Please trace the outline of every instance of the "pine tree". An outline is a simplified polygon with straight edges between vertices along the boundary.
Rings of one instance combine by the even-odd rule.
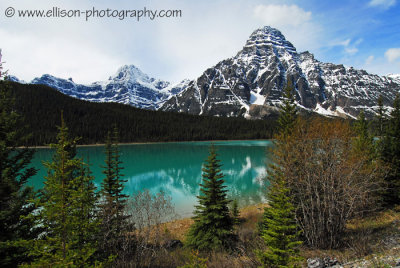
[[[26,253],[27,249],[19,243],[23,241],[33,239],[37,236],[38,229],[34,227],[34,222],[26,218],[34,209],[31,199],[35,198],[35,193],[32,187],[27,187],[26,182],[36,173],[36,169],[28,167],[31,161],[35,150],[24,148],[17,148],[24,144],[28,137],[23,134],[25,130],[21,117],[15,112],[14,107],[15,102],[12,93],[12,89],[8,81],[0,81],[0,256],[2,267],[14,267],[23,262],[29,260]],[[1,50],[0,53],[0,79],[2,78],[1,67]]]
[[[123,178],[121,171],[123,169],[118,146],[118,132],[117,128],[114,128],[113,137],[109,131],[106,139],[105,152],[105,164],[103,172],[105,177],[102,183],[101,196],[101,211],[100,211],[102,226],[100,241],[101,249],[108,255],[112,255],[117,256],[127,231],[131,227],[128,221],[128,217],[125,213],[128,195],[123,194],[125,180]]]
[[[187,246],[193,249],[206,251],[228,249],[232,247],[235,238],[233,234],[233,221],[228,208],[230,202],[227,198],[223,177],[224,176],[221,172],[221,166],[220,162],[217,158],[215,148],[212,144],[209,155],[203,168],[203,181],[200,185],[200,195],[197,196],[199,204],[194,212],[194,222],[190,228],[187,238]]]
[[[45,178],[42,198],[36,202],[40,208],[33,216],[45,230],[40,239],[33,241],[30,255],[36,258],[30,265],[35,266],[64,267],[68,266],[73,267],[89,267],[102,264],[94,260],[94,254],[97,249],[94,240],[98,224],[95,216],[96,206],[96,201],[95,188],[93,184],[93,178],[83,160],[75,158],[76,152],[76,140],[69,139],[68,130],[64,123],[63,116],[61,116],[61,125],[59,128],[58,143],[50,146],[56,150],[51,162],[46,162],[45,165],[48,170],[48,174]]]
[[[269,206],[265,209],[262,220],[260,224],[260,233],[268,248],[265,252],[256,252],[259,258],[264,267],[293,267],[300,260],[298,256],[298,247],[301,243],[299,239],[299,233],[295,218],[295,209],[290,194],[290,189],[280,165],[286,160],[286,155],[287,151],[285,146],[288,146],[293,131],[297,121],[297,113],[292,92],[292,85],[289,83],[285,90],[284,103],[281,107],[281,112],[278,120],[279,128],[279,132],[276,136],[275,147],[273,151],[274,163],[270,165],[268,179],[270,183],[268,190],[268,202]]]
[[[382,160],[389,166],[389,174],[384,178],[387,183],[387,190],[384,196],[384,200],[388,206],[389,205],[400,204],[400,98],[398,94],[394,101],[393,105],[393,109],[390,115],[390,119],[388,121],[388,125],[384,133],[381,144],[380,142],[381,149],[380,151]]]

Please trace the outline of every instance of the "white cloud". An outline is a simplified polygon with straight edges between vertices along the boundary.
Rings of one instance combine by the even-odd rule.
[[[375,58],[373,55],[370,55],[365,61],[365,65],[370,65],[373,61]]]
[[[363,69],[364,69],[368,72],[374,74],[384,75],[393,74],[400,74],[400,61],[389,63],[385,57],[377,57],[369,56],[365,61],[358,66],[356,67]],[[371,59],[371,61],[368,60]]]
[[[276,5],[273,4],[269,5],[259,5],[254,8],[254,16],[259,19],[265,24],[270,26],[279,28],[282,27],[286,27],[287,25],[296,26],[300,26],[307,22],[311,20],[312,13],[310,11],[306,11],[296,5]]]
[[[65,37],[58,36],[43,42],[40,37],[28,34],[23,35],[17,35],[4,31],[0,29],[0,36],[5,39],[2,40],[3,57],[6,62],[5,67],[11,74],[28,81],[43,74],[48,73],[63,78],[67,78],[72,77],[76,82],[87,83],[97,81],[100,77],[104,80],[108,78],[110,74],[116,73],[117,68],[124,63],[112,57],[99,47],[95,47],[90,43],[86,43]],[[25,44],[32,44],[28,46]]]
[[[91,82],[106,79],[113,74],[121,64],[134,64],[150,76],[170,81],[179,81],[185,78],[196,78],[207,68],[226,58],[233,56],[242,48],[251,32],[262,25],[252,17],[253,5],[249,5],[247,0],[238,0],[234,2],[223,0],[208,2],[198,2],[174,0],[153,0],[151,6],[147,0],[137,0],[134,5],[128,1],[116,1],[111,5],[101,1],[95,4],[88,0],[71,0],[62,8],[80,9],[85,10],[94,6],[98,9],[104,8],[123,9],[141,8],[164,9],[181,9],[184,15],[180,18],[136,21],[128,19],[124,20],[102,18],[92,19],[87,22],[83,19],[63,19],[59,18],[45,19],[25,19],[0,17],[0,48],[4,49],[4,56],[7,61],[6,67],[17,77],[28,81],[44,73],[48,73],[65,78],[71,77],[77,82]],[[28,8],[48,9],[54,6],[53,1],[41,1],[40,5],[30,0],[22,0],[13,6],[0,1],[0,11],[10,6],[23,9]]]
[[[359,50],[355,47],[345,47],[345,52],[348,54],[352,55],[357,53],[358,51]]]
[[[364,39],[360,38],[354,42],[355,47],[356,46],[362,43],[364,41],[362,40]]]
[[[352,43],[351,39],[347,39],[342,41],[334,41],[330,43],[331,48],[332,47],[337,46],[343,46],[344,52],[349,55],[353,55],[357,53],[359,51],[357,47],[363,40],[361,38]]]
[[[345,47],[349,46],[349,45],[351,41],[351,39],[347,39],[343,41],[340,41],[333,45],[340,45]]]
[[[182,8],[185,12],[185,16],[178,20],[163,21],[158,25],[156,30],[153,34],[156,44],[163,44],[157,46],[152,52],[156,54],[158,59],[161,64],[152,67],[152,69],[158,68],[160,74],[164,75],[164,79],[177,82],[185,78],[194,79],[200,76],[206,69],[211,67],[220,61],[233,56],[245,45],[246,40],[254,30],[261,26],[258,21],[252,19],[252,6],[248,6],[248,0],[242,0],[232,1],[220,0],[218,1],[213,1],[212,8],[205,2],[182,1]]]
[[[400,48],[392,48],[388,49],[385,53],[385,56],[386,58],[389,62],[393,62],[399,58],[400,58]]]
[[[369,6],[374,7],[380,7],[386,9],[396,4],[396,0],[371,0],[368,4]]]

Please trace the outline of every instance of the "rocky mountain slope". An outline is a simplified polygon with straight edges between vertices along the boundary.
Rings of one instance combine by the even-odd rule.
[[[363,70],[358,70],[340,65],[320,62],[309,52],[298,53],[293,45],[276,29],[267,26],[253,32],[243,48],[236,56],[222,61],[213,67],[208,69],[198,78],[190,83],[182,92],[172,97],[162,106],[160,110],[185,112],[193,114],[203,114],[221,116],[263,117],[275,112],[277,107],[281,102],[283,90],[289,80],[294,84],[296,92],[296,101],[298,106],[305,110],[312,111],[325,115],[356,117],[360,110],[365,110],[366,114],[371,116],[376,108],[377,99],[381,93],[385,104],[389,106],[400,89],[400,77],[395,75],[389,76],[381,76],[370,74]]]

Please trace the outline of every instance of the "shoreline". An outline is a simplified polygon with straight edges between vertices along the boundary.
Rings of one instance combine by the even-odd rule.
[[[136,142],[118,143],[118,145],[141,145],[152,144],[173,143],[180,143],[201,142],[207,143],[212,142],[221,142],[242,141],[270,141],[273,139],[240,139],[238,140],[202,140],[182,141],[170,141],[150,142]],[[38,146],[20,146],[16,148],[42,149],[51,149],[50,145],[40,145]],[[77,145],[77,148],[82,147],[90,147],[105,146],[105,143],[97,143],[93,144],[81,144]]]

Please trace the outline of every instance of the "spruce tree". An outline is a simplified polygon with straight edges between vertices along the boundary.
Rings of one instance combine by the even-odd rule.
[[[280,107],[280,114],[278,120],[278,128],[280,135],[282,135],[284,139],[285,138],[290,135],[295,125],[297,118],[297,112],[294,95],[293,93],[294,89],[292,83],[289,81],[287,85],[284,90],[283,99],[283,103]]]
[[[80,267],[85,267],[94,264],[98,266],[102,264],[100,261],[95,259],[95,253],[97,252],[98,248],[97,236],[100,228],[100,223],[97,210],[98,196],[94,182],[94,177],[91,173],[89,166],[81,161],[78,167],[78,175],[71,180],[71,202],[70,209],[74,233],[70,236],[72,248],[78,253],[74,259],[74,264]]]
[[[383,135],[385,129],[386,115],[386,110],[383,105],[383,99],[382,95],[380,95],[377,102],[378,106],[378,108],[376,118],[378,125],[377,135],[380,137]]]
[[[278,120],[279,130],[275,140],[275,147],[272,152],[274,159],[274,163],[269,166],[268,178],[269,184],[267,197],[268,199],[268,205],[265,209],[262,220],[259,226],[261,235],[265,242],[268,249],[263,252],[257,252],[259,259],[264,267],[292,267],[296,265],[299,260],[298,247],[301,243],[299,239],[299,229],[296,223],[295,213],[295,209],[291,195],[289,186],[280,165],[286,160],[285,154],[287,153],[286,147],[290,142],[292,133],[297,121],[297,113],[292,92],[293,90],[291,83],[289,83],[285,90],[283,105],[281,107],[281,112]]]
[[[107,255],[112,255],[117,256],[126,235],[126,231],[130,229],[128,221],[128,217],[125,213],[128,195],[123,194],[125,180],[123,178],[124,175],[121,172],[123,168],[118,146],[118,132],[117,128],[114,128],[113,137],[109,131],[106,139],[105,150],[105,164],[103,172],[105,177],[102,183],[100,212],[101,222],[100,244],[103,252]]]
[[[83,160],[75,158],[76,152],[76,140],[69,139],[68,130],[64,122],[63,117],[61,117],[61,124],[57,138],[58,144],[52,144],[51,147],[55,149],[55,153],[51,162],[46,162],[45,165],[48,170],[48,174],[45,178],[44,186],[41,199],[37,201],[39,209],[32,215],[45,230],[41,238],[33,241],[30,253],[35,259],[29,266],[64,267],[89,267],[102,264],[94,260],[94,254],[97,249],[94,239],[97,231],[98,225],[95,214],[96,210],[96,201],[95,188],[93,184],[93,178]]]
[[[391,205],[400,204],[400,98],[398,94],[394,101],[393,105],[393,109],[390,115],[390,119],[388,120],[388,124],[385,130],[382,140],[380,144],[380,151],[382,160],[388,165],[389,169],[388,175],[386,175],[385,180],[387,184],[387,190],[384,196],[384,200],[387,205]]]
[[[376,158],[376,150],[374,142],[373,137],[369,132],[369,125],[371,125],[367,121],[365,117],[364,110],[359,113],[358,119],[355,123],[354,128],[356,136],[353,141],[353,147],[354,153],[355,153],[361,156],[361,155],[369,157],[371,160],[375,158]]]
[[[217,158],[215,147],[211,145],[209,155],[203,168],[203,180],[200,186],[200,194],[197,198],[199,203],[194,212],[194,222],[191,226],[187,236],[187,246],[193,249],[205,251],[229,249],[233,246],[234,239],[233,230],[233,220],[229,212],[228,205],[231,201],[227,199],[227,196],[223,178],[224,176],[221,171],[221,166],[220,162]]]
[[[262,222],[263,229],[261,231],[261,236],[268,248],[265,252],[258,252],[258,256],[260,261],[264,267],[278,268],[285,267],[293,267],[297,265],[300,260],[298,247],[302,243],[299,239],[300,232],[296,224],[295,215],[295,209],[291,201],[289,188],[287,187],[285,179],[279,168],[274,168],[269,178],[270,184],[267,195],[268,199],[268,206],[264,212]]]
[[[1,64],[1,51],[0,54],[0,158],[0,258],[2,267],[15,267],[24,262],[29,260],[26,253],[27,249],[20,243],[24,241],[36,238],[38,230],[31,219],[26,218],[35,208],[30,200],[36,197],[32,187],[27,187],[26,183],[37,171],[29,166],[34,153],[34,149],[22,148],[18,147],[25,145],[28,137],[24,135],[25,129],[22,118],[16,113],[14,107],[15,101],[12,93],[12,89],[8,81],[2,81]]]
[[[237,226],[240,224],[240,213],[238,205],[238,202],[236,198],[233,202],[232,207],[232,215],[233,223],[236,227]]]

